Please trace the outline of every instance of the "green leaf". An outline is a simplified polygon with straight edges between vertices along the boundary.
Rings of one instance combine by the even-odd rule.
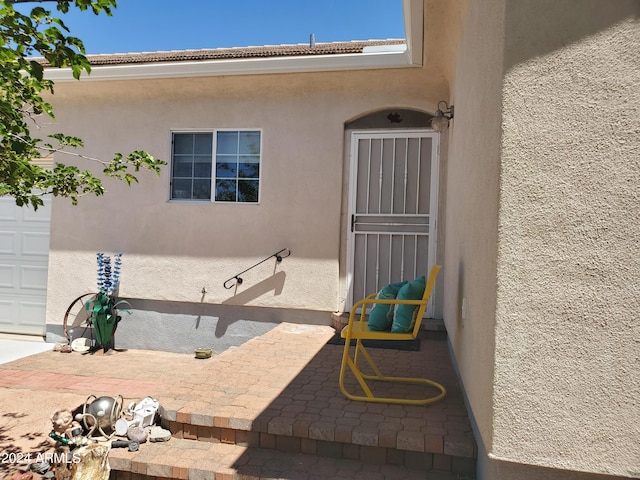
[[[38,62],[34,60],[30,61],[31,69],[31,75],[33,75],[36,79],[40,81],[43,80],[43,75],[44,69],[42,65]]]
[[[81,166],[83,162],[92,162],[100,165],[104,175],[130,184],[138,182],[137,172],[144,169],[160,174],[161,167],[167,164],[139,149],[125,156],[117,152],[112,161],[86,157],[74,152],[79,166],[61,163],[64,154],[71,154],[73,149],[84,146],[82,140],[74,136],[60,133],[51,135],[44,141],[31,137],[30,131],[34,131],[32,120],[39,126],[37,115],[45,114],[55,120],[53,108],[43,95],[54,92],[54,82],[45,78],[47,68],[68,67],[76,79],[80,79],[83,73],[91,74],[91,66],[85,55],[84,45],[81,39],[71,35],[68,27],[60,17],[69,12],[71,5],[82,11],[91,11],[95,14],[111,15],[117,4],[116,0],[58,0],[49,4],[55,5],[54,13],[45,7],[46,2],[40,2],[28,13],[16,12],[11,1],[0,0],[0,66],[0,195],[13,196],[17,205],[37,208],[43,204],[41,197],[43,193],[69,198],[72,204],[77,204],[81,196],[87,194],[102,195],[105,191],[101,176],[92,173],[92,169]],[[53,170],[44,169],[32,162],[43,154],[55,154],[57,163]],[[50,64],[46,67],[32,57],[41,56]]]

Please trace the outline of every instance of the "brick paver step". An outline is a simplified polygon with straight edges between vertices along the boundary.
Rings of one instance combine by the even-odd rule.
[[[376,463],[368,463],[355,460],[327,457],[298,453],[286,453],[273,450],[218,443],[211,443],[181,439],[173,439],[167,443],[143,444],[137,452],[130,452],[125,449],[111,449],[109,456],[110,467],[112,471],[111,480],[177,479],[182,480],[239,480],[282,479],[310,480],[314,479],[353,480],[426,480],[459,480],[470,477],[450,472],[434,470],[432,465],[417,465],[413,468],[391,464],[382,459]]]
[[[229,428],[234,422],[220,420],[226,427],[184,424],[162,420],[163,427],[170,430],[174,438],[204,442],[234,444],[244,447],[266,449],[295,454],[299,453],[326,457],[356,460],[364,463],[377,464],[383,459],[388,463],[409,468],[430,469],[433,465],[437,469],[472,475],[475,470],[475,450],[467,438],[462,438],[462,444],[452,443],[443,443],[442,438],[436,435],[429,444],[431,437],[420,432],[405,432],[400,429],[381,426],[371,426],[353,427],[341,429],[339,425],[327,424],[325,429],[316,430],[293,422],[280,420],[263,424],[259,422],[253,425],[254,430],[245,430],[238,428]]]
[[[4,406],[0,450],[36,454],[44,449],[51,426],[50,414],[61,408],[73,409],[88,402],[89,395],[123,396],[123,407],[146,396],[156,397],[162,408],[162,424],[174,434],[170,443],[143,447],[136,455],[117,449],[113,450],[114,462],[124,462],[120,479],[132,480],[172,478],[153,473],[185,468],[156,454],[156,449],[171,448],[171,456],[187,461],[200,452],[202,444],[211,451],[196,459],[202,463],[227,451],[241,459],[256,454],[286,459],[313,457],[319,466],[325,462],[354,462],[366,473],[381,472],[383,461],[390,469],[405,468],[410,472],[437,472],[472,476],[476,461],[476,448],[470,423],[445,339],[424,338],[418,351],[371,349],[370,353],[383,370],[403,372],[410,376],[431,378],[447,387],[447,397],[433,406],[373,404],[348,400],[337,387],[342,347],[327,343],[336,333],[331,327],[287,324],[281,324],[268,332],[206,360],[195,359],[192,355],[138,350],[110,351],[103,355],[66,354],[49,351],[4,364],[0,370],[0,404]],[[223,468],[213,477],[198,473],[194,462],[193,478],[231,478]],[[149,454],[158,458],[147,474],[146,459]],[[135,455],[134,473],[123,471]],[[396,389],[393,393],[412,396],[415,392]],[[182,442],[197,447],[179,449]],[[6,466],[0,464],[0,479]],[[364,478],[386,478],[367,474]]]

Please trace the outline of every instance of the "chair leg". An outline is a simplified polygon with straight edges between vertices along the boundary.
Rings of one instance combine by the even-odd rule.
[[[346,397],[355,400],[360,399],[348,392],[344,384],[345,375],[347,366],[348,366],[355,376],[361,387],[364,391],[368,398],[373,396],[365,381],[360,374],[357,367],[358,359],[358,353],[357,344],[355,351],[353,361],[350,357],[350,347],[351,339],[346,337],[341,365],[339,379],[339,385],[342,392]]]
[[[356,341],[354,357],[352,361],[350,354],[350,338],[345,338],[345,342],[339,380],[339,385],[342,392],[347,398],[357,401],[365,401],[369,402],[414,405],[426,405],[435,403],[443,399],[446,395],[446,389],[440,384],[432,380],[421,378],[387,376],[383,375],[365,348],[360,339]],[[419,384],[434,387],[441,392],[436,396],[419,399],[407,399],[388,397],[377,397],[373,394],[366,381],[368,380],[400,383]],[[365,395],[354,395],[347,391],[344,382],[347,365],[354,375]],[[358,366],[358,362],[360,353],[364,357],[367,362],[374,372],[374,375],[364,374]]]
[[[363,378],[376,379],[383,379],[385,375],[383,375],[366,349],[363,344],[362,340],[358,339],[356,343],[356,357],[360,352],[374,372],[374,375],[367,375],[361,372],[360,372]],[[359,371],[357,359],[354,362],[354,367]]]

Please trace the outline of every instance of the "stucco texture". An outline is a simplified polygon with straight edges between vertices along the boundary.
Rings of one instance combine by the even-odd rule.
[[[324,311],[330,324],[330,313],[339,309],[338,279],[341,244],[341,207],[343,200],[344,122],[382,108],[409,106],[431,112],[433,104],[422,89],[429,81],[423,67],[395,71],[335,72],[120,81],[86,81],[56,84],[56,93],[52,99],[58,122],[55,128],[82,137],[88,147],[81,153],[98,158],[110,158],[114,151],[147,150],[159,158],[170,160],[172,130],[198,131],[217,128],[238,129],[262,129],[261,191],[259,204],[229,204],[168,201],[170,169],[165,167],[159,179],[149,173],[140,174],[140,183],[130,188],[115,181],[106,181],[107,193],[101,198],[84,197],[76,208],[63,200],[54,201],[51,238],[47,324],[61,324],[64,310],[73,297],[94,288],[95,252],[124,252],[121,297],[179,302],[240,305]],[[223,288],[223,282],[284,247],[293,253],[277,265],[274,258],[243,276],[244,284],[229,290]],[[73,158],[58,155],[57,161],[74,162]]]
[[[452,94],[452,102],[455,106],[455,116],[448,132],[448,153],[446,179],[444,318],[451,345],[478,432],[476,439],[481,453],[491,443],[493,422],[494,326],[496,303],[496,278],[497,226],[499,197],[502,63],[503,41],[502,37],[504,13],[500,2],[464,2],[464,24],[460,26],[455,79]]]
[[[640,121],[640,53],[639,2],[630,1],[529,1],[494,0],[482,2],[464,2],[451,94],[456,113],[449,132],[446,179],[444,320],[470,408],[478,445],[478,477],[484,479],[586,479],[640,476],[640,386],[639,369],[640,227]]]
[[[640,6],[639,2],[506,1],[505,76],[503,86],[502,146],[498,248],[493,437],[491,451],[495,459],[558,468],[640,478],[640,379],[639,375],[640,305],[640,153],[638,143],[640,132]]]

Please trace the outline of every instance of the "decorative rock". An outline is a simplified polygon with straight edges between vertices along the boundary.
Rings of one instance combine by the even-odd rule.
[[[59,343],[54,346],[53,351],[64,353],[71,353],[72,349],[71,345],[64,343]]]
[[[211,358],[212,354],[212,350],[209,348],[199,348],[195,350],[195,358],[200,359],[206,359]]]
[[[48,462],[42,461],[44,462],[35,462],[30,464],[29,466],[29,470],[36,473],[40,474],[44,474],[45,473],[49,470],[50,466]]]
[[[149,433],[149,438],[150,442],[162,442],[167,441],[171,439],[171,433],[170,431],[158,426],[151,426]]]
[[[59,480],[109,480],[110,474],[110,466],[108,460],[109,447],[98,444],[91,444],[75,449],[72,455],[73,461],[66,463],[59,463],[54,468],[55,474],[55,478]]]
[[[135,441],[141,444],[146,442],[148,435],[146,429],[136,425],[129,427],[127,434],[127,438],[130,440]]]
[[[31,472],[17,472],[12,478],[11,476],[11,480],[32,480],[33,478],[33,473]]]

